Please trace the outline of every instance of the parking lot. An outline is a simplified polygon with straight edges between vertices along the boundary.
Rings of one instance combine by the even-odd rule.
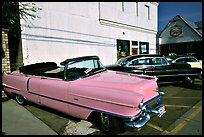
[[[131,132],[127,131],[120,135],[153,135],[168,134],[173,135],[178,134],[178,132],[184,128],[187,121],[191,120],[197,113],[202,111],[202,107],[192,107],[202,100],[202,81],[196,79],[195,85],[189,88],[183,88],[181,84],[176,84],[160,85],[159,88],[167,93],[163,96],[162,100],[167,112],[160,118],[155,115],[151,115],[152,119],[139,131]],[[24,107],[42,121],[57,133],[57,134],[62,135],[82,134],[87,135],[102,135],[102,133],[92,125],[85,121],[71,117],[55,111],[48,108],[33,104],[34,103],[30,103]],[[194,109],[183,119],[176,123],[182,116],[192,108]],[[196,132],[192,132],[192,134],[202,134],[202,125]],[[85,128],[91,131],[89,132],[83,132],[83,127],[90,126]]]

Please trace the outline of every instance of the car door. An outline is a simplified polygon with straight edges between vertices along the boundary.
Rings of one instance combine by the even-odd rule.
[[[187,63],[193,68],[201,68],[202,70],[202,62],[198,61],[195,57],[181,57],[177,59],[176,58],[174,62],[177,63]]]
[[[162,57],[152,57],[150,61],[152,67],[146,70],[148,72],[146,72],[147,74],[152,73],[152,75],[159,77],[167,75],[167,71],[169,68],[170,67],[168,62]]]
[[[201,62],[199,62],[196,58],[192,57],[190,57],[186,59],[186,62],[191,65],[192,68],[202,68],[202,66]]]
[[[163,57],[153,57],[151,61],[153,68],[154,69],[148,71],[153,71],[155,76],[158,78],[158,83],[163,83],[168,82],[166,83],[173,82],[177,82],[177,80],[180,81],[180,79],[178,80],[180,71],[176,66],[170,63]]]
[[[125,69],[123,70],[126,70],[128,72],[138,74],[145,74],[146,70],[145,72],[146,69],[150,69],[154,67],[150,64],[150,58],[144,57],[141,58],[137,58],[132,60],[127,64]],[[153,73],[151,72],[147,75],[153,75]]]
[[[55,109],[61,111],[65,113],[69,113],[68,106],[69,101],[68,100],[68,95],[69,81],[65,81],[62,79],[56,78],[52,78],[43,76],[41,77],[40,88],[40,101],[42,105]]]
[[[41,76],[27,75],[27,77],[29,77],[27,84],[27,94],[28,92],[27,100],[31,101],[32,102],[40,104],[40,86]]]

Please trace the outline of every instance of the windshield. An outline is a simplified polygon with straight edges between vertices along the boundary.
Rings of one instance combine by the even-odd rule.
[[[67,66],[66,73],[66,77],[65,79],[69,81],[74,80],[81,78],[83,78],[97,73],[101,72],[105,70],[105,68],[102,63],[98,60],[94,59],[89,59],[91,60],[87,60],[74,63]]]
[[[116,64],[122,65],[126,65],[128,62],[126,58],[120,58],[117,62],[116,60]]]

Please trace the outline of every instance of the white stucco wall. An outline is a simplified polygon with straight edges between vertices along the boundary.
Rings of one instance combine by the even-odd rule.
[[[54,61],[59,64],[62,61],[68,58],[91,55],[96,55],[100,57],[101,62],[105,65],[114,63],[117,59],[117,52],[116,39],[128,40],[133,41],[149,42],[149,53],[156,53],[156,47],[157,17],[157,3],[147,2],[139,2],[140,7],[139,12],[139,16],[135,16],[134,10],[135,2],[125,2],[125,12],[121,11],[120,6],[121,2],[72,2],[35,2],[38,7],[43,8],[35,14],[40,17],[30,21],[31,23],[21,20],[23,55],[24,65],[28,64],[49,61]],[[147,20],[144,15],[144,5],[148,5],[150,8],[150,20]]]

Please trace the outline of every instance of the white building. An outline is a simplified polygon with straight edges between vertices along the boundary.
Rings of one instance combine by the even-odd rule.
[[[152,54],[156,53],[156,38],[158,22],[158,2],[35,2],[36,6],[43,9],[35,13],[40,17],[30,21],[32,23],[21,20],[22,37],[23,59],[24,65],[40,62],[53,61],[59,64],[62,61],[68,58],[92,55],[97,55],[105,66],[106,65],[116,62],[119,57],[135,54],[141,54],[143,53]]]

